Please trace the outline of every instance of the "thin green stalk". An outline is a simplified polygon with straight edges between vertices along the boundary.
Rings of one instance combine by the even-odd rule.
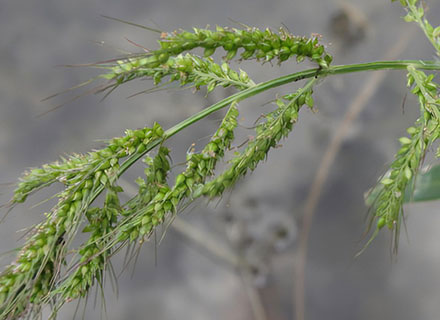
[[[407,69],[408,66],[412,65],[414,68],[424,70],[440,70],[440,61],[412,60],[394,60],[392,61],[377,61],[365,63],[346,65],[342,65],[332,66],[326,69],[323,69],[320,73],[320,75],[325,74],[341,74],[357,72],[363,71],[386,70],[386,69],[390,70]]]
[[[136,153],[131,156],[121,165],[118,176],[120,176],[132,165],[146,154],[165,140],[170,138],[185,128],[215,112],[229,105],[234,101],[241,101],[256,95],[261,92],[293,82],[313,77],[325,77],[330,75],[354,73],[357,72],[383,70],[387,69],[394,70],[406,69],[410,65],[417,69],[426,70],[440,70],[440,62],[435,61],[413,60],[396,60],[394,61],[380,61],[357,64],[331,66],[325,69],[319,68],[314,68],[305,70],[287,75],[261,83],[236,93],[204,109],[165,131],[163,138],[155,141],[146,146],[146,150],[142,153]],[[93,195],[91,202],[102,192],[105,186],[101,186]]]

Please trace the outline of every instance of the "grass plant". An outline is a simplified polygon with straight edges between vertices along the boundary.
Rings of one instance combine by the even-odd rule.
[[[387,175],[379,179],[367,229],[371,234],[370,243],[381,229],[387,227],[393,234],[394,247],[397,252],[399,234],[403,219],[403,207],[405,192],[413,183],[427,151],[440,136],[440,100],[434,74],[440,70],[440,61],[412,60],[378,61],[357,64],[333,66],[331,56],[318,36],[306,37],[295,36],[283,28],[277,32],[244,26],[242,29],[228,28],[181,30],[170,32],[157,31],[159,48],[92,65],[104,71],[101,75],[82,85],[100,82],[92,91],[108,94],[118,87],[136,79],[151,79],[156,87],[165,87],[178,83],[183,87],[197,89],[204,87],[208,93],[219,87],[233,87],[237,92],[166,130],[158,123],[136,130],[126,130],[125,135],[109,140],[104,148],[84,154],[77,154],[26,172],[17,184],[10,207],[25,202],[29,196],[55,183],[61,183],[65,188],[54,196],[58,203],[46,214],[46,220],[34,227],[12,263],[7,266],[0,275],[0,315],[1,319],[38,318],[45,306],[52,306],[51,318],[55,318],[63,303],[86,297],[93,286],[104,286],[106,273],[112,275],[111,257],[123,248],[129,246],[140,246],[153,235],[157,227],[169,221],[191,202],[200,197],[213,198],[219,197],[267,157],[268,153],[291,133],[303,106],[314,108],[313,92],[316,82],[341,74],[380,70],[407,70],[408,86],[419,102],[420,116],[399,140],[401,145]],[[216,166],[230,149],[236,128],[240,102],[267,90],[302,80],[308,81],[294,93],[276,97],[275,109],[256,120],[255,136],[236,152],[223,170],[216,170]],[[201,151],[188,151],[185,168],[173,181],[168,177],[171,170],[166,140],[222,108],[229,108],[218,128]],[[237,59],[281,64],[288,59],[295,59],[299,63],[307,59],[317,66],[260,83],[253,82],[244,70],[232,70],[229,61]],[[433,28],[426,19],[424,5],[415,0],[399,0],[407,13],[405,20],[417,23],[435,49],[436,54],[440,56],[440,27]],[[119,195],[123,190],[118,184],[118,178],[135,163],[142,159],[146,163],[145,177],[137,179],[138,193],[126,202],[121,201]],[[80,232],[89,237],[81,245],[72,245]],[[216,50],[224,50],[223,62],[217,63],[213,57]],[[96,205],[95,200],[101,194],[106,195],[102,205]],[[195,55],[194,49],[203,49],[203,57]]]

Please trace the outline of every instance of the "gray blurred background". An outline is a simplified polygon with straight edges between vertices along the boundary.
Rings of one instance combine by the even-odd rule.
[[[150,81],[139,81],[118,90],[101,103],[99,96],[87,96],[43,117],[35,116],[68,99],[68,95],[53,101],[41,102],[42,98],[72,86],[97,74],[95,70],[84,68],[62,68],[57,65],[100,61],[122,54],[122,50],[138,52],[125,38],[154,49],[156,34],[102,18],[107,15],[166,30],[221,25],[237,26],[231,19],[253,26],[277,28],[283,24],[297,35],[320,34],[335,58],[334,64],[362,62],[383,59],[398,42],[401,46],[393,51],[394,58],[432,59],[433,51],[416,26],[404,23],[401,17],[404,13],[398,4],[383,0],[341,2],[314,0],[233,0],[127,1],[104,0],[0,0],[0,183],[14,182],[24,169],[52,161],[65,153],[84,152],[102,145],[99,140],[123,134],[124,129],[142,127],[158,121],[166,128],[233,92],[219,89],[205,100],[205,92],[167,91],[126,99],[129,95],[150,87]],[[197,202],[181,215],[183,222],[170,229],[155,251],[154,241],[144,244],[133,273],[131,267],[120,276],[118,298],[107,285],[106,306],[108,319],[244,319],[294,319],[293,294],[295,260],[304,204],[318,167],[331,138],[339,127],[345,113],[369,82],[370,72],[326,79],[315,91],[316,113],[304,109],[292,134],[282,147],[271,151],[268,160],[217,203]],[[385,75],[348,131],[322,190],[311,231],[305,282],[306,319],[438,319],[440,312],[440,247],[438,203],[410,205],[406,207],[408,236],[403,235],[397,259],[390,257],[390,238],[384,231],[360,258],[353,257],[361,247],[367,209],[363,203],[363,194],[386,168],[398,146],[397,139],[417,117],[418,107],[414,98],[408,95],[402,114],[402,103],[406,94],[404,72],[394,71]],[[15,248],[22,233],[16,231],[38,222],[52,203],[31,208],[57,187],[15,208],[0,227],[0,252]],[[199,149],[222,117],[219,112],[169,141],[175,165],[184,160],[186,150],[194,143]],[[270,109],[266,104],[277,92],[290,93],[296,86],[290,85],[240,104],[240,124],[250,126],[258,115]],[[240,66],[257,82],[305,68],[288,62],[282,67],[242,62]],[[92,296],[85,314],[86,319],[99,319],[101,315],[100,298],[95,309]],[[436,1],[430,1],[432,23],[437,26],[440,7]],[[76,304],[65,305],[59,318],[71,320]],[[132,181],[143,172],[141,164],[123,176],[126,181]],[[2,185],[0,199],[3,204],[10,198],[12,186]],[[230,263],[241,257],[250,268]],[[123,256],[115,258],[115,267],[121,271]],[[239,142],[253,132],[242,129]],[[4,265],[13,258],[7,255],[0,261]]]

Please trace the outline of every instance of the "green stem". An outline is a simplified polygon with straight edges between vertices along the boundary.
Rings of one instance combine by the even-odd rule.
[[[357,72],[364,71],[387,70],[392,70],[407,69],[407,67],[411,65],[416,69],[425,70],[440,70],[440,61],[412,60],[395,60],[393,61],[378,61],[358,64],[346,65],[332,66],[327,69],[323,69],[321,73],[325,75],[330,74],[341,74]]]
[[[118,175],[120,176],[134,163],[159,144],[173,136],[185,128],[213,113],[229,105],[234,101],[240,101],[256,95],[267,90],[307,78],[318,77],[322,78],[330,75],[343,74],[365,71],[386,70],[394,70],[405,69],[411,65],[416,69],[427,70],[440,70],[440,62],[433,61],[413,60],[397,60],[395,61],[379,61],[366,63],[334,66],[325,69],[319,68],[313,68],[283,76],[275,79],[260,83],[249,88],[236,93],[204,109],[179,123],[166,131],[165,132],[163,138],[152,142],[146,146],[146,150],[144,152],[132,155],[122,164]],[[102,186],[96,190],[91,200],[91,203],[101,193],[104,187]]]
[[[284,76],[261,83],[232,95],[197,113],[169,129],[165,133],[164,140],[169,138],[188,126],[202,119],[208,115],[221,109],[227,106],[234,101],[240,101],[253,96],[264,91],[293,82],[312,77],[324,77],[330,75],[342,74],[358,72],[391,69],[397,70],[404,69],[411,65],[417,69],[428,70],[440,70],[440,62],[415,60],[398,60],[396,61],[380,61],[360,64],[333,66],[326,69],[313,68]]]

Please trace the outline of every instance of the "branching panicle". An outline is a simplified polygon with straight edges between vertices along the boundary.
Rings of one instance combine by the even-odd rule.
[[[82,155],[77,155],[28,171],[20,180],[11,201],[12,205],[23,202],[33,193],[56,182],[64,184],[64,190],[55,195],[59,202],[46,216],[46,220],[33,228],[15,260],[0,275],[0,318],[5,319],[17,319],[24,316],[37,317],[44,306],[52,304],[54,317],[65,301],[86,297],[93,285],[104,286],[106,272],[111,267],[110,258],[123,247],[142,245],[155,231],[157,227],[202,196],[209,198],[220,196],[268,156],[269,151],[291,132],[303,104],[313,108],[313,87],[319,79],[339,74],[370,70],[408,68],[408,84],[419,99],[421,114],[414,127],[408,129],[409,136],[400,138],[401,145],[388,175],[381,180],[371,221],[376,223],[373,238],[384,225],[394,232],[396,246],[402,218],[403,195],[412,182],[424,158],[427,149],[440,135],[440,100],[434,75],[426,75],[422,70],[440,70],[440,64],[432,61],[399,60],[330,67],[332,58],[316,38],[297,37],[282,29],[277,33],[253,28],[238,29],[218,27],[214,30],[194,28],[193,32],[179,31],[161,34],[159,49],[96,65],[109,71],[98,77],[110,81],[106,86],[97,88],[97,92],[116,87],[133,79],[146,78],[153,80],[155,86],[177,83],[185,87],[200,89],[204,85],[209,93],[217,87],[234,87],[238,92],[204,109],[165,131],[156,123],[150,128],[127,130],[125,136],[110,140],[105,148]],[[265,115],[264,120],[257,125],[255,137],[249,140],[243,150],[235,154],[222,172],[216,174],[216,166],[230,148],[237,125],[238,102],[270,89],[306,78],[310,79],[303,88],[276,100],[277,109]],[[187,154],[186,167],[171,184],[168,177],[171,170],[169,155],[170,151],[164,144],[167,139],[210,114],[228,106],[229,109],[219,127],[204,148],[198,152],[192,148]],[[245,71],[233,71],[227,63],[238,55],[243,60],[255,59],[265,62],[277,60],[279,64],[295,56],[298,63],[307,58],[316,63],[317,67],[256,84],[249,77]],[[145,158],[145,178],[138,178],[139,194],[122,204],[118,195],[122,190],[118,185],[117,179],[131,166],[156,147],[156,154]],[[440,48],[439,39],[440,29],[431,27],[424,17],[424,12],[415,0],[399,0],[408,11],[407,20],[414,20],[419,23],[436,49]],[[72,245],[80,228],[89,238],[79,246]],[[223,63],[218,65],[212,57],[219,47],[226,52]],[[102,206],[91,207],[93,202],[104,191],[106,195]],[[189,51],[204,48],[204,58],[198,57]]]
[[[233,103],[224,118],[219,128],[208,143],[200,153],[190,152],[187,156],[187,166],[186,170],[177,176],[174,184],[171,188],[164,183],[160,187],[150,202],[143,207],[134,212],[126,214],[129,218],[123,222],[116,238],[116,243],[124,241],[128,239],[133,242],[138,236],[146,236],[158,225],[162,223],[167,213],[176,213],[185,200],[191,201],[195,198],[201,195],[198,191],[202,188],[205,181],[208,176],[212,175],[216,164],[223,156],[225,151],[229,148],[230,144],[234,137],[233,131],[237,125],[237,121],[238,111],[235,103]]]
[[[87,211],[88,224],[82,232],[91,232],[90,238],[78,251],[80,257],[73,267],[73,272],[53,289],[47,299],[60,296],[55,311],[66,301],[85,296],[95,281],[102,284],[103,276],[112,253],[126,244],[140,238],[140,244],[150,235],[153,229],[164,221],[166,213],[177,213],[178,206],[186,198],[191,201],[192,185],[203,183],[206,177],[212,174],[215,167],[215,163],[221,158],[233,139],[233,130],[237,124],[238,111],[234,102],[219,128],[210,141],[201,153],[189,153],[187,161],[187,169],[180,175],[176,179],[175,185],[171,188],[167,185],[167,175],[170,169],[170,165],[168,160],[169,150],[161,145],[155,158],[146,157],[145,162],[148,166],[145,170],[147,181],[140,178],[137,181],[139,185],[139,192],[137,196],[130,200],[124,205],[120,204],[117,195],[122,189],[115,187],[108,186],[107,196],[103,208],[92,208]],[[185,181],[181,181],[184,176]]]
[[[234,86],[241,90],[254,84],[244,71],[236,72],[231,70],[226,62],[220,67],[210,58],[215,52],[217,48],[223,48],[226,52],[225,60],[229,61],[237,55],[238,50],[242,49],[240,56],[243,60],[256,59],[269,62],[275,59],[280,63],[294,57],[300,62],[306,57],[318,64],[319,68],[328,68],[333,58],[325,50],[324,45],[318,43],[318,37],[311,38],[294,36],[281,27],[278,34],[268,29],[263,31],[256,28],[241,29],[217,27],[215,31],[207,29],[194,28],[194,32],[183,31],[177,31],[170,33],[163,33],[159,41],[160,49],[132,56],[121,60],[117,60],[115,64],[98,64],[98,66],[111,69],[111,71],[100,76],[113,82],[104,88],[113,90],[118,86],[131,80],[146,77],[154,80],[155,85],[159,84],[165,76],[170,76],[169,82],[179,81],[181,85],[190,84],[197,88],[207,85],[209,92],[218,86]],[[205,58],[200,58],[188,53],[184,55],[181,54],[197,48],[203,48]]]
[[[84,156],[72,158],[72,161],[65,160],[64,165],[71,169],[64,172],[62,181],[66,186],[65,190],[58,194],[59,202],[47,216],[47,221],[35,227],[33,231],[34,235],[29,238],[21,250],[16,261],[0,275],[0,284],[2,284],[2,301],[0,309],[0,316],[15,318],[26,312],[33,312],[33,305],[48,294],[59,275],[60,267],[65,262],[66,246],[70,244],[78,229],[89,206],[96,196],[96,192],[104,187],[111,187],[118,176],[119,168],[119,159],[129,155],[144,152],[148,143],[162,138],[164,130],[156,123],[152,128],[148,128],[136,130],[127,130],[126,136],[113,139],[106,148],[88,154]],[[27,176],[36,177],[36,168]],[[41,170],[50,170],[54,166],[46,166]],[[25,184],[33,179],[25,179],[21,183]],[[16,273],[24,275],[17,277]],[[37,303],[37,310],[39,310],[39,304]]]

